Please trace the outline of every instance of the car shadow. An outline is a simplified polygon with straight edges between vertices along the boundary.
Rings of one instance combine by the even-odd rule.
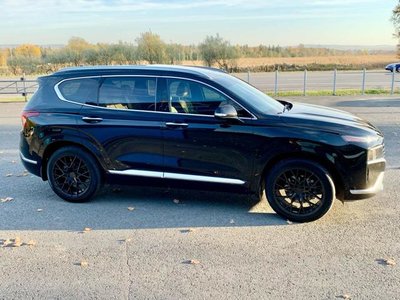
[[[288,225],[287,221],[276,215],[265,202],[259,203],[252,196],[218,192],[210,192],[191,190],[156,188],[148,188],[120,186],[109,186],[103,189],[91,202],[83,203],[68,203],[57,197],[49,188],[45,188],[41,182],[42,197],[31,201],[19,199],[24,202],[24,208],[14,212],[11,221],[0,220],[0,229],[5,230],[54,230],[81,231],[87,227],[97,230],[175,228],[186,229],[200,227],[232,227]],[[15,200],[8,205],[21,205]]]

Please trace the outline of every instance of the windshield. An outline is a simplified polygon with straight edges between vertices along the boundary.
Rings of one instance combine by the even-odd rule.
[[[223,86],[228,89],[243,101],[248,107],[257,112],[264,114],[274,114],[281,113],[285,106],[278,101],[270,97],[256,88],[245,82],[233,76],[222,74],[214,80]]]

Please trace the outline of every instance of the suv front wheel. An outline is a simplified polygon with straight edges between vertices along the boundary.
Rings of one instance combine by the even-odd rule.
[[[328,212],[332,206],[335,198],[335,187],[332,178],[326,169],[314,162],[301,159],[292,159],[279,162],[269,171],[265,179],[265,194],[269,203],[276,213],[289,220],[297,222],[309,222],[320,218]]]
[[[52,154],[47,165],[47,172],[49,183],[54,192],[63,199],[70,202],[84,202],[90,200],[96,193],[100,187],[101,183],[101,176],[98,164],[90,154],[80,148],[72,146],[68,146],[59,149]]]

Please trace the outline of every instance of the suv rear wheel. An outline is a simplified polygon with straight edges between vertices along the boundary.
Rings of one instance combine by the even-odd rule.
[[[90,200],[97,192],[101,185],[101,176],[98,164],[90,154],[80,148],[72,146],[69,146],[58,149],[50,158],[47,165],[47,172],[49,183],[54,192],[63,199],[70,202],[84,202]]]
[[[279,162],[269,172],[265,179],[265,194],[269,203],[276,213],[289,220],[297,222],[306,222],[313,221],[320,218],[328,212],[332,206],[335,198],[335,187],[332,178],[326,169],[314,162],[301,159],[291,159]]]

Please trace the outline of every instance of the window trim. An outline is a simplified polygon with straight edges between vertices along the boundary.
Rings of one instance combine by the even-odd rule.
[[[182,113],[166,112],[158,111],[156,110],[152,111],[131,109],[113,108],[101,107],[101,106],[82,103],[66,99],[62,94],[59,89],[60,84],[66,81],[81,79],[94,78],[101,78],[99,79],[114,77],[150,77],[156,79],[156,94],[158,87],[158,78],[166,78],[175,79],[186,80],[202,84],[220,93],[241,107],[253,117],[240,117],[240,119],[255,120],[259,119],[251,111],[228,95],[213,86],[203,82],[195,79],[176,76],[154,75],[126,75],[122,74],[120,75],[104,75],[84,76],[67,78],[60,81],[54,85],[54,90],[60,100],[74,104],[77,104],[83,106],[93,107],[110,110],[116,111],[148,112],[155,113],[168,114],[184,116],[195,116],[208,117],[215,118],[214,115],[192,114],[187,113],[183,114]],[[157,96],[155,100],[157,104]]]

